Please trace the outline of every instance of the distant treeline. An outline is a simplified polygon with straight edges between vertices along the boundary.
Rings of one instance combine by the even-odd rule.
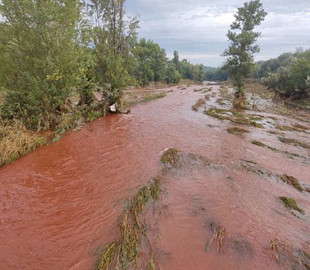
[[[199,81],[205,80],[205,73],[202,65],[194,65],[185,60],[180,60],[176,51],[172,60],[168,60],[165,50],[153,41],[144,39],[138,40],[137,33],[139,26],[138,19],[127,17],[124,6],[125,0],[92,0],[83,2],[79,0],[52,0],[38,1],[26,0],[18,1],[2,0],[0,4],[0,14],[3,19],[0,25],[0,103],[1,121],[21,120],[27,128],[37,130],[57,129],[64,122],[71,123],[82,117],[87,120],[91,120],[105,114],[109,105],[116,103],[121,107],[123,93],[123,89],[128,86],[146,86],[152,82],[156,83],[160,81],[173,84],[178,83],[181,78]],[[93,92],[100,92],[104,101],[99,104]]]
[[[265,85],[269,88],[277,91],[282,94],[299,98],[306,97],[310,97],[310,50],[303,51],[301,48],[294,53],[285,53],[276,58],[265,61],[261,61],[256,63],[256,67],[254,73],[254,78],[258,79]]]

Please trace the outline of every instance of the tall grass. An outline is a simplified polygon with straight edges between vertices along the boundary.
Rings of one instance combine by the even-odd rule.
[[[47,139],[45,136],[36,134],[27,130],[21,122],[16,120],[9,123],[5,123],[0,120],[0,167],[10,163],[32,151],[38,147],[47,143]]]

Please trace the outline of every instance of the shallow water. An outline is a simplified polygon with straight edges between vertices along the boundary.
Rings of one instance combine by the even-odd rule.
[[[265,129],[248,128],[252,132],[241,137],[226,132],[227,127],[236,126],[226,121],[221,121],[191,110],[191,106],[205,94],[193,92],[194,86],[183,90],[173,88],[174,92],[168,93],[166,98],[134,107],[131,115],[111,115],[87,125],[80,132],[70,132],[58,142],[41,148],[12,164],[0,169],[1,188],[0,193],[0,269],[94,269],[98,258],[98,248],[102,247],[117,236],[118,224],[126,200],[135,194],[139,186],[146,183],[161,170],[160,156],[164,149],[174,147],[185,152],[203,156],[219,166],[205,168],[185,163],[180,170],[169,173],[165,182],[168,193],[162,197],[165,210],[156,219],[150,233],[154,234],[154,244],[157,250],[157,264],[163,269],[268,269],[281,269],[268,248],[271,239],[277,238],[286,243],[310,253],[310,193],[300,192],[274,178],[262,177],[243,169],[244,160],[254,161],[267,170],[277,174],[287,174],[296,177],[300,182],[310,185],[310,150],[283,144],[273,135],[266,132],[270,126]],[[213,233],[209,226],[210,222],[215,222],[226,228],[228,235],[223,247],[223,254],[218,254],[216,240],[212,243],[210,251],[206,252],[205,247],[212,237]],[[278,196],[292,196],[305,211],[305,215],[296,217],[279,202]],[[291,157],[281,152],[274,152],[249,143],[255,139],[282,150],[299,153],[305,158]],[[284,132],[287,137],[310,141],[308,133]],[[291,124],[297,121],[281,116],[270,115]],[[245,244],[240,248],[233,246],[238,241]],[[206,106],[215,105],[216,96]],[[214,93],[219,89],[215,85]]]

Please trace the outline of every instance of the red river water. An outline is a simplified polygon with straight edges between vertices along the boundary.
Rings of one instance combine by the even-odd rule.
[[[167,192],[163,197],[164,211],[154,221],[153,241],[156,246],[158,264],[162,270],[229,269],[291,269],[276,261],[269,247],[270,241],[276,238],[287,244],[310,253],[310,193],[300,192],[276,179],[255,174],[241,167],[253,161],[270,173],[292,175],[305,185],[310,185],[310,150],[285,144],[277,141],[277,136],[266,132],[267,129],[249,128],[251,133],[241,136],[229,134],[225,130],[233,125],[226,121],[221,121],[198,112],[192,111],[191,107],[202,94],[191,89],[181,90],[175,87],[165,98],[134,107],[130,115],[110,115],[86,125],[81,131],[68,133],[58,142],[41,148],[0,170],[0,270],[17,269],[94,269],[99,256],[98,249],[116,237],[125,201],[134,195],[140,186],[146,183],[161,170],[160,157],[164,149],[172,147],[184,152],[204,156],[215,164],[209,168],[192,167],[190,163],[184,165],[180,171],[167,175],[165,183]],[[207,253],[206,244],[212,239],[213,231],[209,228],[212,222],[225,227],[227,234],[221,255],[217,250],[217,244],[214,239]],[[292,196],[305,211],[304,215],[294,215],[278,200],[280,196]],[[276,152],[251,144],[254,138],[279,149],[300,154],[303,158],[296,157],[292,158],[282,152]],[[285,132],[288,136],[309,142],[309,133]],[[297,121],[278,115],[272,115],[281,123]]]

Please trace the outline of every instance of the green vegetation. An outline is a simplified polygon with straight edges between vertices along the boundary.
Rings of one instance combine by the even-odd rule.
[[[301,213],[302,214],[304,214],[304,210],[299,207],[298,206],[296,202],[293,198],[287,197],[281,197],[279,198],[285,206],[286,208],[295,210]]]
[[[59,1],[55,2],[51,0],[43,1],[16,1],[3,0],[0,6],[0,13],[5,19],[0,28],[1,57],[0,81],[5,95],[4,102],[1,106],[1,115],[4,120],[19,119],[28,129],[39,130],[46,130],[54,127],[58,124],[59,116],[64,112],[68,112],[73,110],[70,97],[78,94],[88,87],[87,72],[89,64],[86,60],[88,56],[85,41],[79,34],[77,30],[84,31],[86,26],[82,23],[81,6],[80,1]]]
[[[203,65],[194,65],[189,62],[185,59],[184,59],[180,61],[178,52],[174,50],[174,56],[172,60],[172,63],[183,79],[186,79],[191,80],[197,82],[201,82],[205,80],[206,76]]]
[[[301,185],[297,179],[292,176],[289,176],[285,174],[280,177],[283,182],[288,184],[289,185],[293,186],[297,190],[302,192],[304,189]]]
[[[281,94],[286,95],[287,97],[291,96],[295,98],[310,98],[310,50],[305,51],[299,50],[295,53],[285,53],[281,55],[277,58],[268,60],[269,61],[258,62],[256,65],[256,70],[254,74],[255,78],[260,79],[262,83],[271,89],[275,90]]]
[[[218,119],[221,120],[228,120],[234,123],[248,126],[252,126],[258,128],[263,128],[262,124],[255,122],[258,120],[262,120],[259,117],[247,114],[242,114],[237,112],[224,109],[213,108],[209,108],[211,109],[204,111],[205,114]]]
[[[223,53],[227,58],[224,67],[229,73],[236,89],[234,106],[242,109],[246,107],[245,88],[245,79],[250,76],[254,68],[254,54],[259,52],[259,46],[254,44],[260,36],[260,32],[254,32],[255,27],[261,24],[267,14],[262,7],[262,3],[258,0],[255,0],[245,3],[243,7],[239,8],[235,16],[235,22],[232,23],[228,32],[227,36],[230,41],[230,47]]]
[[[196,112],[200,109],[199,108],[206,104],[206,100],[204,99],[200,99],[192,106],[192,110]]]
[[[310,149],[310,145],[306,143],[298,141],[299,140],[285,138],[283,137],[278,137],[279,140],[283,143],[292,145],[301,147],[306,149]]]
[[[204,67],[204,69],[206,73],[206,80],[209,81],[227,81],[229,77],[229,75],[228,71],[227,71],[222,68],[218,68]]]
[[[10,131],[1,133],[1,144],[9,140],[14,140],[13,137],[3,138],[15,128],[22,126],[22,130],[34,137],[40,138],[39,143],[29,140],[24,142],[27,146],[19,142],[9,144],[17,149],[11,149],[12,153],[3,158],[2,164],[6,164],[42,144],[41,140],[48,131],[52,134],[56,134],[55,141],[59,139],[61,134],[68,130],[88,121],[92,121],[108,113],[110,105],[116,104],[117,113],[122,112],[123,102],[123,90],[129,86],[145,86],[153,82],[157,83],[162,82],[170,84],[177,84],[183,78],[201,82],[206,78],[202,65],[193,65],[185,60],[179,61],[176,53],[173,60],[168,61],[165,50],[151,40],[142,39],[138,41],[137,32],[139,25],[138,19],[127,16],[125,8],[125,0],[98,0],[82,1],[78,0],[40,1],[23,0],[19,1],[2,0],[0,4],[0,15],[2,19],[0,23],[0,122],[1,128]],[[154,99],[164,97],[164,92],[153,96],[149,96],[138,102],[147,102]],[[2,150],[8,154],[7,148],[1,145]],[[45,143],[53,140],[44,138]],[[31,132],[45,132],[38,135]]]
[[[251,142],[253,143],[252,144],[262,147],[263,147],[267,146],[263,143],[259,141],[255,140]]]
[[[230,127],[232,128],[228,128],[227,131],[228,133],[237,135],[241,135],[245,133],[249,133],[249,131],[245,129],[237,127]]]
[[[0,167],[10,163],[32,151],[38,147],[47,143],[47,139],[42,135],[36,134],[33,132],[27,130],[23,124],[19,121],[14,121],[13,123],[0,125]]]
[[[167,67],[166,75],[165,80],[168,84],[176,84],[180,82],[181,78],[181,76],[179,72],[176,68],[175,64],[171,63],[169,63]]]
[[[159,45],[150,40],[148,41],[144,38],[139,41],[133,50],[133,52],[137,61],[134,73],[138,84],[144,86],[148,85],[149,83],[153,81],[156,83],[162,81],[166,79],[165,75],[166,71],[166,63],[167,63],[165,50],[160,48]],[[169,77],[168,83],[170,82],[171,76],[170,74]]]
[[[298,125],[290,126],[281,125],[277,125],[276,128],[282,131],[292,131],[303,132],[307,129],[303,128],[299,128],[302,126]]]
[[[179,155],[179,151],[175,149],[171,148],[167,150],[163,153],[163,154],[161,158],[161,162],[164,164],[173,165],[178,161]]]
[[[108,270],[112,266],[116,269],[131,269],[130,267],[134,266],[137,261],[141,248],[141,242],[142,238],[145,238],[149,245],[149,262],[154,264],[154,255],[152,247],[147,235],[145,222],[140,219],[140,215],[144,212],[145,208],[150,201],[158,201],[162,192],[161,185],[161,180],[157,178],[153,179],[149,185],[141,187],[135,196],[131,200],[128,208],[125,212],[120,226],[118,239],[110,243],[105,247],[97,266],[96,270]]]
[[[123,104],[123,106],[128,107],[134,106],[138,104],[145,103],[147,103],[154,100],[166,97],[166,92],[161,92],[161,93],[146,95],[148,96],[141,98],[143,99],[138,99],[137,97],[133,100],[125,101]]]

